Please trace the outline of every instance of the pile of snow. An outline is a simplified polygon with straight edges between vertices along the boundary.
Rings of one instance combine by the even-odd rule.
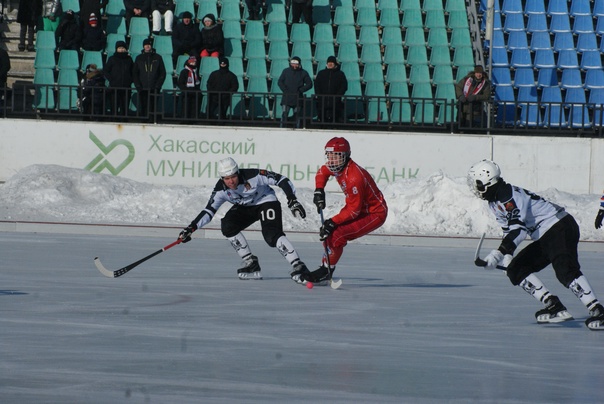
[[[20,221],[109,224],[165,225],[186,226],[206,206],[212,187],[158,186],[109,175],[51,165],[34,165],[21,170],[0,187],[0,221]],[[485,202],[475,197],[470,191],[464,178],[452,178],[441,172],[437,172],[424,179],[402,180],[381,187],[390,209],[387,223],[376,233],[387,234],[435,236],[460,236],[475,237],[485,231],[493,236],[501,233],[487,209]],[[543,190],[533,190],[543,197],[565,207],[577,220],[582,230],[582,240],[604,240],[604,231],[595,229],[593,223],[597,212],[600,195],[575,195],[553,189]],[[286,231],[317,231],[320,220],[312,201],[313,189],[302,188],[297,190],[298,198],[308,213],[306,220],[293,217],[286,208],[284,193],[277,191],[284,208],[284,226]],[[337,213],[344,203],[343,194],[330,193],[327,198],[328,207],[324,210],[327,217]],[[209,227],[219,228],[219,219],[229,207],[224,205]]]

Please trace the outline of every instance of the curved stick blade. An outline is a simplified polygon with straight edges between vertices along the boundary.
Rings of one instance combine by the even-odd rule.
[[[342,281],[341,279],[335,280],[331,279],[330,281],[330,285],[332,289],[336,290],[337,289],[342,285]]]
[[[95,257],[94,260],[95,265],[98,270],[105,276],[111,278],[115,278],[115,273],[105,268],[103,264],[100,261],[99,257]]]

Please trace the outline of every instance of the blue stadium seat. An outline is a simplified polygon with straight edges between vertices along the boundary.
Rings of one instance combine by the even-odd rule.
[[[555,14],[551,16],[550,23],[550,32],[554,33],[561,32],[571,32],[570,20],[568,14]]]
[[[591,15],[576,15],[574,19],[572,27],[572,31],[575,35],[587,33],[594,34],[595,32],[594,28],[593,19]]]
[[[558,51],[557,67],[560,69],[575,69],[579,68],[578,58],[576,50],[572,49],[567,49]]]
[[[534,87],[536,83],[535,82],[534,73],[532,68],[519,68],[515,70],[513,86],[516,88],[525,87]]]
[[[500,85],[495,88],[494,97],[496,108],[496,113],[495,122],[499,125],[515,125],[517,120],[516,113],[516,109],[514,93],[513,89],[511,85]]]
[[[553,44],[553,50],[558,52],[562,50],[575,50],[573,35],[571,32],[559,32],[555,34]]]
[[[551,48],[547,49],[539,49],[535,51],[534,60],[534,67],[537,69],[548,68],[552,68],[557,66],[553,50]]]
[[[508,50],[513,51],[511,50],[518,49],[523,49],[528,48],[528,43],[527,36],[525,31],[511,31],[508,36]]]
[[[599,50],[592,50],[590,51],[584,51],[581,56],[580,67],[583,70],[598,69],[602,69],[601,55]]]
[[[552,50],[552,46],[549,32],[534,32],[531,37],[530,47],[531,51],[536,51],[542,49]]]
[[[585,84],[585,88],[592,89],[604,88],[604,70],[594,69],[586,71],[584,86]]]
[[[543,68],[539,69],[537,79],[537,87],[541,88],[544,87],[559,86],[557,69],[553,68]]]
[[[550,15],[568,15],[568,1],[566,0],[549,0],[548,3],[547,14]]]
[[[594,50],[599,50],[597,39],[595,33],[579,33],[577,39],[576,48],[577,52],[582,52]]]
[[[588,107],[585,105],[586,101],[585,92],[582,88],[573,88],[566,91],[564,100],[565,104],[569,109],[569,125],[573,128],[591,128],[592,124],[590,120]]]
[[[544,108],[543,123],[545,127],[559,128],[568,126],[566,119],[564,110],[562,106],[562,95],[559,87],[547,87],[542,90],[541,101]]]
[[[513,49],[510,61],[510,66],[516,68],[529,67],[533,67],[530,50],[527,48],[521,48],[517,49]]]
[[[527,23],[526,27],[526,31],[530,33],[541,32],[548,32],[549,28],[547,22],[547,18],[545,14],[530,14]]]
[[[537,87],[521,87],[518,92],[518,102],[520,109],[518,124],[525,127],[535,127],[542,126],[543,121],[538,104]]]
[[[503,27],[503,31],[506,32],[520,31],[524,32],[526,29],[524,22],[524,15],[520,13],[518,14],[508,14],[505,18]]]
[[[522,14],[524,10],[523,9],[523,4],[522,0],[503,0],[502,4],[500,9],[502,14]]]
[[[544,14],[546,13],[546,9],[544,4],[544,0],[526,0],[525,5],[524,13],[530,16],[532,14]]]
[[[576,69],[572,68],[568,68],[563,70],[560,82],[560,87],[565,88],[579,88],[583,87],[583,81],[580,70],[577,67]]]
[[[495,67],[505,67],[509,68],[509,61],[507,49],[503,47],[498,47],[496,48],[491,48],[492,66]]]
[[[591,5],[591,0],[572,0],[571,5],[569,11],[570,15],[575,17],[582,16],[592,16]]]
[[[506,67],[492,67],[491,78],[493,85],[497,86],[502,85],[511,85],[512,81],[511,76],[510,69]]]

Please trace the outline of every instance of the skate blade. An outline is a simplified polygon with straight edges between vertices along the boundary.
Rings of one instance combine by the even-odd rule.
[[[259,272],[255,272],[253,273],[242,273],[238,274],[238,278],[241,280],[261,280],[263,279],[261,274]]]
[[[546,314],[537,317],[537,322],[540,324],[554,323],[558,323],[571,320],[573,319],[573,316],[567,311],[562,311],[553,316]]]
[[[586,324],[587,326],[590,330],[599,331],[604,331],[604,322],[600,320],[595,320]]]

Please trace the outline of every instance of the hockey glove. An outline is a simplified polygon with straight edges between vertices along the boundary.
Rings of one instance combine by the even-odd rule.
[[[507,268],[511,262],[513,258],[513,255],[509,254],[506,254],[503,259],[501,263],[501,266],[505,268]]]
[[[504,257],[503,253],[501,251],[497,250],[493,250],[486,256],[485,260],[487,263],[487,268],[495,268]]]
[[[327,239],[333,232],[336,229],[337,225],[332,219],[326,219],[320,229],[320,240],[323,241]]]
[[[317,211],[319,214],[321,210],[325,209],[326,204],[325,199],[325,194],[324,189],[320,188],[316,188],[314,192],[314,195],[313,202],[317,207]]]
[[[306,216],[306,213],[304,207],[296,200],[298,199],[292,199],[288,201],[288,206],[295,218],[299,215],[303,220]]]
[[[600,209],[597,214],[595,221],[595,228],[598,229],[602,227],[602,223],[604,218],[604,208],[600,208]]]
[[[182,238],[182,243],[186,243],[190,241],[191,241],[191,237],[192,233],[197,229],[193,225],[189,225],[180,232],[179,237],[181,240]]]

